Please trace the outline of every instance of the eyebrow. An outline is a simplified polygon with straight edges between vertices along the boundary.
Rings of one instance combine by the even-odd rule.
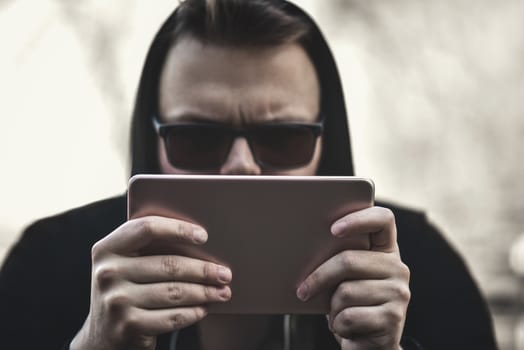
[[[169,116],[165,118],[161,118],[158,114],[154,117],[160,122],[168,124],[181,123],[196,123],[219,124],[231,124],[231,122],[225,121],[217,121],[213,116],[209,115],[193,113],[188,113],[175,116]],[[313,124],[324,121],[323,120],[322,112],[321,114],[320,112],[315,121],[312,122],[308,120],[304,116],[292,115],[275,115],[272,119],[263,121],[257,120],[253,120],[246,124],[248,124],[280,123],[313,123]],[[243,124],[245,124],[245,120]]]
[[[156,116],[157,119],[166,123],[189,122],[195,122],[212,123],[216,123],[216,122],[213,117],[209,115],[197,114],[192,113],[190,114],[184,114],[176,116],[169,116],[165,118],[161,118],[160,116]]]

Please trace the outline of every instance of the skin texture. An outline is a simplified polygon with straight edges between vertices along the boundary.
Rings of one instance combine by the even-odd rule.
[[[206,315],[206,303],[227,301],[233,292],[228,285],[234,276],[227,268],[203,261],[177,256],[152,256],[155,246],[175,245],[181,243],[201,244],[208,238],[204,229],[186,222],[159,217],[145,217],[127,222],[97,243],[92,249],[93,269],[90,313],[84,325],[71,344],[71,349],[154,349],[157,335],[186,327],[198,321],[203,349],[256,349],[268,331],[269,321],[267,316]],[[266,48],[236,48],[203,44],[197,40],[187,37],[180,40],[169,52],[160,81],[159,112],[163,122],[209,120],[241,126],[264,121],[292,121],[315,122],[319,111],[319,84],[312,64],[302,48],[295,44]],[[333,257],[320,266],[297,288],[297,297],[305,300],[326,289],[335,290],[331,300],[331,311],[327,317],[330,328],[344,350],[363,349],[398,349],[409,299],[409,269],[401,262],[396,239],[394,215],[387,209],[375,207],[342,217],[332,225],[332,234],[339,237],[369,232],[372,249],[368,251],[345,251]],[[237,175],[314,175],[319,163],[321,144],[319,138],[312,161],[303,167],[281,172],[267,172],[256,164],[245,139],[239,137],[234,142],[226,161],[215,173]],[[187,173],[170,165],[165,154],[163,142],[159,137],[159,162],[163,173]]]
[[[236,126],[272,121],[316,122],[319,111],[319,87],[314,68],[302,48],[298,44],[264,49],[256,48],[251,49],[203,45],[198,41],[187,38],[182,40],[169,52],[160,83],[160,91],[159,110],[164,122],[199,121],[203,120],[226,123]],[[318,138],[315,155],[311,162],[304,167],[290,170],[269,173],[260,168],[254,161],[245,139],[239,137],[234,143],[228,158],[221,168],[215,171],[220,174],[253,175],[267,174],[284,175],[314,175],[318,166],[321,147]],[[163,141],[159,139],[159,148],[161,169],[163,173],[188,173],[170,165],[165,154]]]

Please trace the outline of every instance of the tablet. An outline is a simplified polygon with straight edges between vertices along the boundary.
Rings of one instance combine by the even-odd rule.
[[[135,175],[130,179],[128,189],[128,219],[156,215],[180,219],[203,226],[208,231],[208,241],[200,246],[189,244],[169,248],[169,254],[187,256],[215,262],[230,267],[233,277],[231,284],[232,298],[228,302],[211,304],[208,309],[210,313],[251,314],[309,314],[328,313],[332,290],[304,302],[297,298],[296,289],[303,279],[329,258],[346,249],[369,249],[369,235],[359,235],[346,238],[336,238],[330,234],[331,224],[346,214],[372,206],[374,201],[374,186],[371,180],[356,177],[277,176],[168,175]]]

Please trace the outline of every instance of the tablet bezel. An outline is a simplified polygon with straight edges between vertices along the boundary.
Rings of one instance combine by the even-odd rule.
[[[209,313],[248,314],[316,314],[328,312],[330,291],[303,302],[295,295],[298,284],[321,263],[345,249],[369,249],[369,235],[344,238],[332,237],[329,226],[337,219],[349,213],[372,206],[374,202],[374,184],[370,179],[357,177],[307,176],[149,175],[135,175],[130,179],[128,189],[128,219],[151,215],[158,215],[184,220],[201,225],[207,230],[209,237],[207,243],[201,246],[187,244],[153,252],[153,254],[168,254],[188,256],[223,264],[231,268],[234,277],[231,283],[232,298],[229,302],[212,304],[208,306]]]

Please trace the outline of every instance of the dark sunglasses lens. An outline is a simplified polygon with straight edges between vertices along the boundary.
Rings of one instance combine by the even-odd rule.
[[[308,126],[290,125],[274,125],[270,126],[266,126],[255,129],[252,133],[252,147],[256,158],[265,166],[275,168],[291,168],[307,164],[311,159],[313,155],[316,137],[313,131]]]
[[[229,150],[229,146],[231,141],[231,137],[227,131],[223,129],[211,126],[179,125],[179,126],[170,126],[165,135],[166,149],[169,160],[173,166],[184,169],[200,170],[211,169],[215,169],[221,166]]]

